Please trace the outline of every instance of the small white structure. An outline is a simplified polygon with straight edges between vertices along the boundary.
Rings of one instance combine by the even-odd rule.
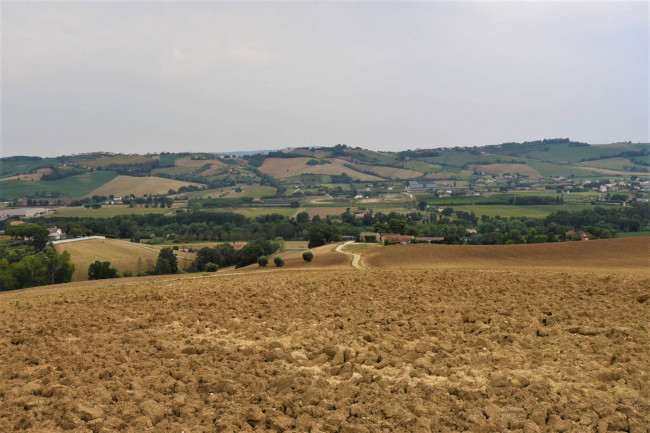
[[[62,235],[62,231],[61,229],[56,227],[51,227],[53,228],[49,228],[49,238],[53,240],[60,240]]]

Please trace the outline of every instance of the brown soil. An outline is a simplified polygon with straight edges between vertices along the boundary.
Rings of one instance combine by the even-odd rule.
[[[424,267],[431,268],[514,269],[546,268],[593,271],[612,270],[624,270],[628,272],[647,272],[650,268],[650,237],[616,239],[521,245],[476,246],[470,245],[398,245],[374,249],[365,254],[363,260],[368,266],[382,268]]]
[[[647,432],[650,424],[650,328],[650,281],[648,269],[626,268],[588,272],[581,261],[571,269],[547,267],[532,269],[524,262],[510,270],[452,269],[396,267],[363,271],[349,269],[348,257],[331,252],[332,245],[316,249],[314,263],[298,269],[268,269],[240,274],[221,272],[210,276],[190,275],[75,283],[0,293],[0,431],[71,432],[151,431],[188,432],[251,431],[388,432],[612,431]],[[577,243],[605,256],[599,259],[577,252],[558,257],[556,264],[570,256],[592,264],[607,263],[612,249],[620,254],[648,251],[636,240],[628,243],[600,241]],[[380,251],[395,251],[394,262],[408,252],[439,245],[407,247],[378,247],[368,251],[367,259]],[[317,269],[317,262],[341,255],[347,268]]]

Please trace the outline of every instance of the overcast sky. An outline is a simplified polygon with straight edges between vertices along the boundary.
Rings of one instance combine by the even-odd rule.
[[[232,151],[305,146],[331,146],[338,143],[378,150],[481,145],[559,137],[594,143],[649,140],[649,2],[319,2],[226,3],[222,2],[2,2],[1,31],[1,156],[24,154],[46,156],[86,152]]]

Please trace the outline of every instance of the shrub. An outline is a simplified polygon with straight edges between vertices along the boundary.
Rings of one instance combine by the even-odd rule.
[[[310,251],[305,251],[302,255],[303,260],[306,262],[311,262],[313,259],[313,253]]]
[[[257,262],[260,267],[266,267],[268,264],[268,257],[266,256],[260,256],[259,258],[258,256]]]
[[[217,264],[211,262],[204,264],[204,270],[208,272],[214,272],[218,271],[219,267]]]
[[[274,258],[274,263],[276,267],[280,267],[284,266],[284,261],[281,257],[277,256],[275,257]]]
[[[118,274],[116,269],[110,267],[111,263],[107,261],[102,262],[96,261],[90,265],[88,269],[88,279],[91,280],[117,278]]]

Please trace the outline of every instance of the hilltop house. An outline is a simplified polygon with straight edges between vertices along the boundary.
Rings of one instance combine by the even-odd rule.
[[[589,232],[570,230],[565,233],[565,238],[567,241],[578,240],[589,241],[592,237],[592,236]]]
[[[53,227],[49,228],[49,238],[53,240],[60,240],[63,234],[61,229],[56,227]]]

